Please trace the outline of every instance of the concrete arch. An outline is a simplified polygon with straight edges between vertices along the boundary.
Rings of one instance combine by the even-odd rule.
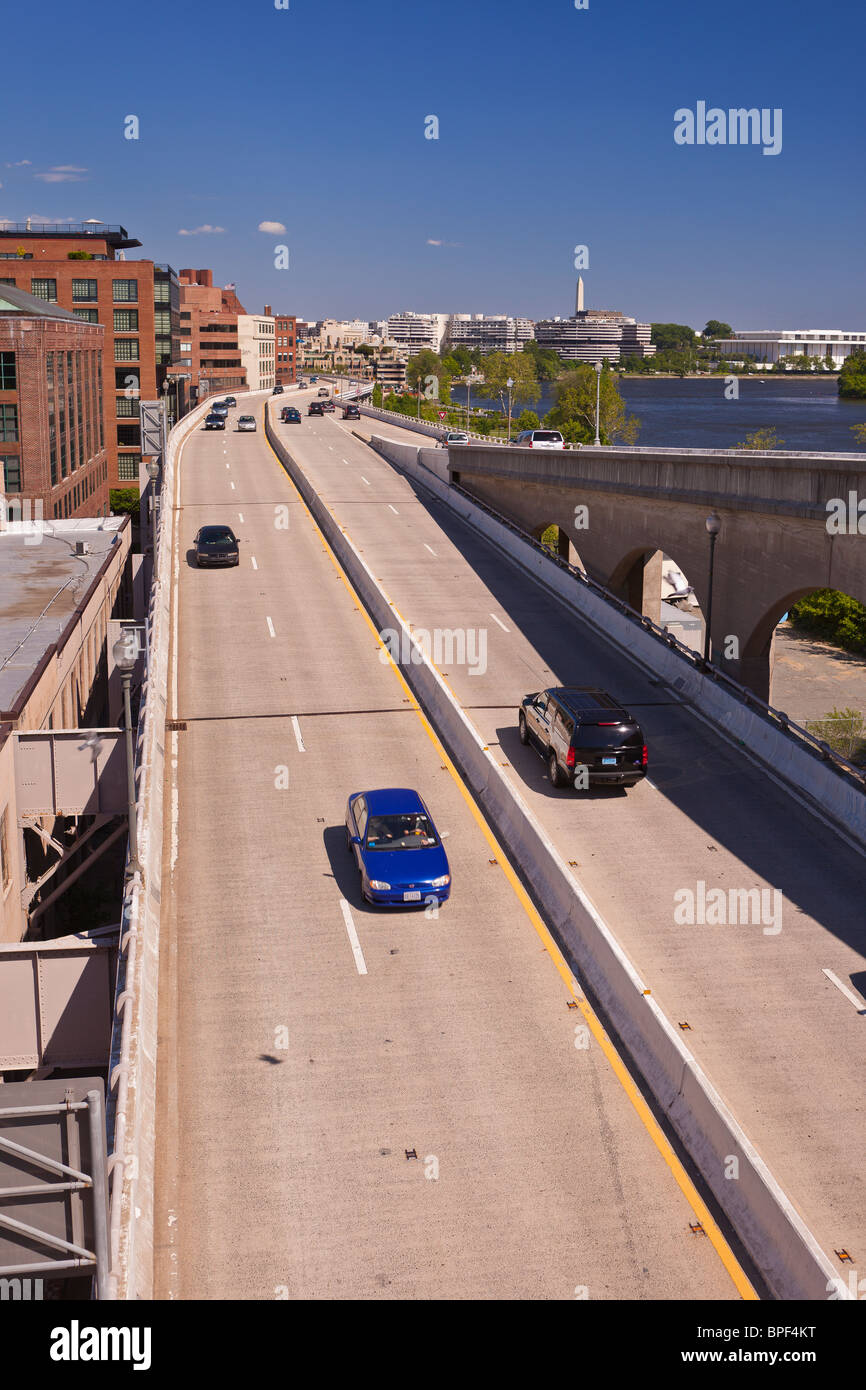
[[[541,543],[544,536],[551,528],[555,528],[557,533],[556,554],[567,562],[585,571],[586,567],[572,538],[572,530],[560,521],[551,520],[534,527],[532,533],[535,539]]]
[[[862,599],[837,586],[811,584],[798,586],[785,592],[773,601],[759,617],[746,639],[740,657],[738,679],[754,690],[756,679],[766,684],[768,703],[773,704],[773,676],[774,656],[773,651],[775,632],[782,617],[801,599],[821,588],[826,588],[862,603]]]

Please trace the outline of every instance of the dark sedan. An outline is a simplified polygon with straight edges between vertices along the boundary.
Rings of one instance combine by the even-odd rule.
[[[212,412],[205,418],[204,429],[220,429],[225,430],[226,426],[226,420],[224,415]]]
[[[300,412],[296,407],[287,406],[282,408],[280,418],[283,423],[300,423],[302,418]]]
[[[451,879],[449,863],[440,837],[424,802],[416,791],[403,788],[389,788],[356,793],[349,797],[346,812],[347,849],[354,855],[359,872],[361,893],[366,901],[379,905],[402,906],[410,904],[426,905],[445,902],[450,895]]]
[[[209,525],[201,528],[195,538],[195,549],[196,563],[198,567],[211,566],[237,566],[239,562],[239,543],[230,527],[223,525]]]

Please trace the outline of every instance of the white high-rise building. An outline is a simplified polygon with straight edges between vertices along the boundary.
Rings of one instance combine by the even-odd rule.
[[[455,314],[450,317],[448,329],[448,339],[453,346],[461,346],[473,349],[478,348],[483,353],[498,352],[513,353],[522,349],[523,344],[534,337],[534,322],[530,319],[504,315],[464,314]]]
[[[428,314],[405,311],[389,317],[387,325],[388,339],[396,343],[413,355],[426,347],[439,354],[442,341],[446,333],[449,315],[436,313]]]

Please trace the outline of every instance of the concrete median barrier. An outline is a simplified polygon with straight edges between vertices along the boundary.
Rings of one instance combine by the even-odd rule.
[[[628,957],[522,797],[510,783],[423,651],[414,645],[411,633],[396,617],[390,601],[326,504],[320,499],[302,469],[273,430],[268,412],[267,431],[274,449],[380,631],[399,626],[415,657],[397,664],[537,902],[578,980],[586,985],[692,1159],[775,1297],[782,1299],[826,1300],[837,1271],[667,1018],[661,1012]],[[434,492],[448,487],[413,448],[386,441],[388,448],[413,449],[415,469],[423,468]]]

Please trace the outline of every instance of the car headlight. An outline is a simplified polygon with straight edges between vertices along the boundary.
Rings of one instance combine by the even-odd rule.
[[[383,891],[388,891],[391,887],[389,883],[382,881],[370,879],[370,885],[371,889]]]
[[[450,882],[450,875],[447,874],[433,880],[431,886],[435,888],[439,888],[447,886]]]

